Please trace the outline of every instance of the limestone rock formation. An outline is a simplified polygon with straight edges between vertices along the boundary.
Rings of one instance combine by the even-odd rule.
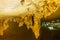
[[[2,25],[2,29],[0,25],[0,35],[2,35],[4,30],[6,30],[8,28],[8,21],[7,22],[5,22],[6,21],[6,18],[9,20],[9,18],[11,19],[14,19],[14,21],[16,21],[17,23],[19,23],[19,27],[21,27],[25,23],[27,25],[27,29],[31,28],[34,33],[36,38],[38,38],[41,35],[39,34],[40,28],[41,28],[40,22],[42,22],[40,20],[44,16],[46,18],[47,16],[50,16],[53,12],[55,12],[58,8],[60,6],[60,1],[59,0],[19,0],[20,4],[18,3],[18,5],[17,6],[14,5],[14,7],[12,6],[15,2],[12,2],[13,4],[12,5],[9,5],[7,6],[5,5],[6,7],[10,8],[10,6],[11,6],[11,8],[13,7],[13,9],[10,10],[10,9],[7,9],[4,7],[3,8],[0,13],[1,13],[1,15],[4,15],[4,18],[5,18],[4,20],[5,20],[5,21],[2,22],[3,25]],[[14,16],[18,16],[18,17],[14,18]],[[7,17],[5,18],[6,15]],[[3,3],[5,3],[4,1]],[[2,20],[2,18],[0,20]],[[3,6],[5,6],[3,5]],[[8,17],[8,16],[10,16]],[[11,16],[13,16],[11,17]],[[22,17],[20,18],[20,17]],[[9,2],[9,1],[8,1]],[[10,4],[10,3],[9,3]],[[2,4],[1,4],[2,5]],[[1,7],[1,6],[0,6]],[[5,9],[6,9],[6,10]],[[9,10],[9,11],[8,11]],[[19,17],[19,18],[18,17]],[[1,24],[0,24],[1,25]],[[2,30],[3,29],[3,30]]]

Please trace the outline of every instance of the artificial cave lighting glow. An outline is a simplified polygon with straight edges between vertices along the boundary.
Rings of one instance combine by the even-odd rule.
[[[10,8],[6,8],[5,7],[4,12],[11,12],[13,10]]]
[[[52,27],[51,27],[47,27],[51,30],[55,29]]]
[[[20,1],[18,0],[0,0],[0,10],[7,12],[8,12],[15,8],[16,6],[20,4]]]

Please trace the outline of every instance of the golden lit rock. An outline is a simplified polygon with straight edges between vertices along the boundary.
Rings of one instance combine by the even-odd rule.
[[[19,27],[21,27],[25,23],[27,26],[28,29],[31,28],[34,33],[36,38],[38,38],[40,36],[40,33],[39,32],[40,32],[40,28],[42,27],[40,26],[40,19],[43,17],[43,14],[46,19],[47,16],[50,16],[53,12],[55,12],[58,8],[60,6],[60,1],[59,0],[5,0],[5,1],[4,0],[0,0],[0,15],[4,15],[4,17],[5,19],[4,20],[6,20],[9,19],[9,17],[13,16],[13,18],[10,18],[10,19],[13,19],[14,18],[15,22],[19,23]],[[6,30],[8,28],[8,21],[6,22],[5,21],[1,22],[1,24],[0,24],[0,35],[3,35],[3,31]],[[35,18],[33,19],[34,23],[32,22],[32,15]],[[14,18],[14,16],[18,16],[19,18]],[[10,16],[5,18],[5,16]],[[0,20],[2,20],[2,18]],[[21,19],[20,19],[21,16]],[[6,19],[6,18],[8,18]],[[22,20],[24,20],[22,21]],[[2,24],[2,23],[4,23]]]

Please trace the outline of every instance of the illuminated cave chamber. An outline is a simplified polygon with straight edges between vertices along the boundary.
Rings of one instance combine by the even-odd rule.
[[[35,35],[35,36],[37,39],[40,36],[40,33],[39,33],[40,32],[41,25],[40,25],[40,19],[43,17],[44,14],[44,18],[46,18],[48,16],[50,16],[54,12],[55,12],[60,5],[59,4],[60,4],[60,1],[57,0],[38,0],[36,1],[36,0],[27,1],[27,0],[25,0],[25,4],[23,4],[22,6],[18,6],[18,7],[16,7],[16,9],[15,8],[12,11],[9,11],[7,12],[8,9],[5,10],[6,13],[11,13],[11,15],[9,14],[10,16],[7,17],[6,15],[0,18],[1,22],[2,25],[0,25],[2,27],[0,28],[1,31],[0,31],[0,35],[3,35],[3,31],[6,30],[10,26],[8,25],[8,20],[12,20],[13,19],[14,22],[16,21],[17,23],[19,23],[19,27],[21,27],[25,23],[27,26],[28,29],[31,28]],[[15,14],[17,15],[17,16],[14,17]],[[24,3],[23,1],[20,2]],[[13,15],[12,17],[11,15]],[[15,12],[17,12],[15,13]],[[20,14],[20,13],[22,13]],[[9,2],[10,2],[10,1]],[[9,8],[9,7],[8,7]],[[22,12],[21,12],[22,11]],[[2,13],[2,12],[1,12]],[[4,12],[3,12],[4,13]],[[17,14],[16,14],[17,13]],[[3,14],[2,14],[3,15]],[[18,14],[18,15],[17,14]],[[18,16],[18,17],[17,17]],[[21,17],[21,18],[20,18]]]

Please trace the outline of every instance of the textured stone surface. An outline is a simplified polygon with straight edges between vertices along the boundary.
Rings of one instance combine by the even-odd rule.
[[[31,28],[33,32],[35,35],[36,38],[38,38],[41,35],[39,34],[40,28],[41,28],[40,21],[41,18],[43,17],[44,14],[44,18],[46,18],[47,16],[50,16],[52,13],[55,12],[58,8],[60,6],[60,1],[59,0],[30,0],[29,2],[28,0],[20,0],[20,4],[18,6],[16,6],[16,8],[12,9],[10,8],[9,10],[11,9],[11,11],[8,11],[8,9],[5,10],[5,11],[3,11],[7,7],[9,8],[11,6],[11,7],[14,7],[11,4],[10,5],[8,4],[9,6],[6,6],[7,4],[5,5],[6,6],[5,8],[3,7],[3,10],[1,10],[0,14],[1,14],[1,16],[4,15],[3,17],[1,17],[1,20],[4,20],[1,22],[2,25],[1,26],[2,26],[1,30],[0,30],[0,35],[3,35],[3,31],[9,28],[9,25],[8,25],[8,20],[10,20],[11,21],[14,20],[14,23],[15,21],[18,23],[19,23],[19,27],[21,27],[25,23],[27,25],[27,29]],[[12,1],[13,4],[16,4]],[[14,16],[18,16],[18,17],[14,17]],[[6,2],[8,2],[7,0]],[[10,0],[9,0],[10,3]],[[5,1],[4,2],[2,1],[4,3]],[[21,4],[21,3],[23,3]],[[2,19],[2,18],[4,18]],[[2,4],[1,4],[2,5]],[[4,6],[4,5],[3,5]],[[1,6],[0,7],[1,7]],[[32,21],[33,20],[33,21]]]

